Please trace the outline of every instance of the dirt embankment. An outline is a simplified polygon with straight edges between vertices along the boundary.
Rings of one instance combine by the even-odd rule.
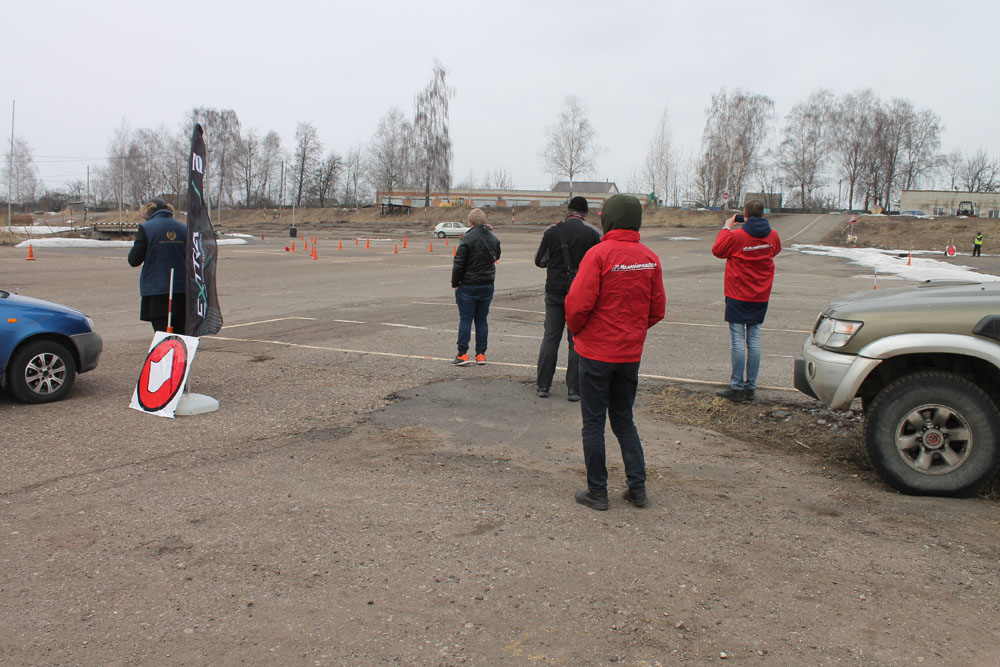
[[[860,216],[856,225],[844,224],[826,238],[826,242],[832,245],[845,245],[848,231],[857,237],[856,245],[860,247],[876,247],[886,249],[913,250],[937,250],[944,252],[947,245],[952,244],[961,252],[971,252],[974,237],[978,231],[984,234],[984,252],[992,253],[1000,252],[1000,220],[980,218],[968,218],[944,217],[931,219],[906,216]]]

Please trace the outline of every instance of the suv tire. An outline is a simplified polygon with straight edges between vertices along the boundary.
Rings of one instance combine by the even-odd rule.
[[[882,389],[870,404],[865,418],[865,441],[872,464],[890,485],[905,493],[925,495],[970,495],[991,480],[1000,468],[1000,416],[996,405],[985,392],[969,380],[950,373],[934,371],[910,374],[897,379]]]
[[[440,231],[436,233],[437,237],[443,239],[446,237],[446,233],[444,231]]]
[[[26,344],[14,353],[8,368],[8,386],[12,394],[19,400],[26,403],[45,403],[60,400],[67,394],[74,383],[76,372],[76,365],[73,355],[62,345],[53,341],[41,340]]]

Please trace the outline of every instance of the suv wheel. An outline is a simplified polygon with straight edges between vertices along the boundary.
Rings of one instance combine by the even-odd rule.
[[[904,376],[887,385],[871,402],[865,419],[865,439],[870,460],[875,468],[890,485],[905,493],[935,495],[969,495],[995,476],[1000,465],[1000,446],[998,442],[1000,423],[997,407],[985,392],[967,379],[944,372],[923,372]]]
[[[446,237],[446,233],[443,231],[439,231],[438,233],[437,231],[437,236],[442,239]]]
[[[62,399],[69,391],[75,380],[76,368],[73,356],[63,345],[52,341],[41,340],[27,344],[18,350],[12,358],[8,370],[8,387],[17,399],[26,403],[46,403]]]

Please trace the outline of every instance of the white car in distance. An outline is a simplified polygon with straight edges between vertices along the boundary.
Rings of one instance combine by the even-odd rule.
[[[437,237],[442,238],[450,236],[462,236],[471,229],[471,227],[462,222],[441,222],[436,225],[433,232]]]

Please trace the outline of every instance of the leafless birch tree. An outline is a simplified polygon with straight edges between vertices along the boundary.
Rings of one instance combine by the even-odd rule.
[[[572,195],[573,183],[578,175],[593,171],[600,149],[596,142],[596,134],[588,118],[585,106],[574,96],[568,96],[556,124],[547,128],[546,133],[548,140],[544,149],[539,153],[545,172],[555,177],[568,176]]]
[[[415,110],[413,126],[416,142],[415,163],[415,171],[419,176],[425,192],[425,206],[430,206],[430,193],[432,189],[447,191],[451,185],[451,172],[452,146],[449,134],[449,99],[455,95],[454,90],[446,84],[446,71],[440,62],[435,62],[432,79],[423,91],[417,94],[415,101]]]

